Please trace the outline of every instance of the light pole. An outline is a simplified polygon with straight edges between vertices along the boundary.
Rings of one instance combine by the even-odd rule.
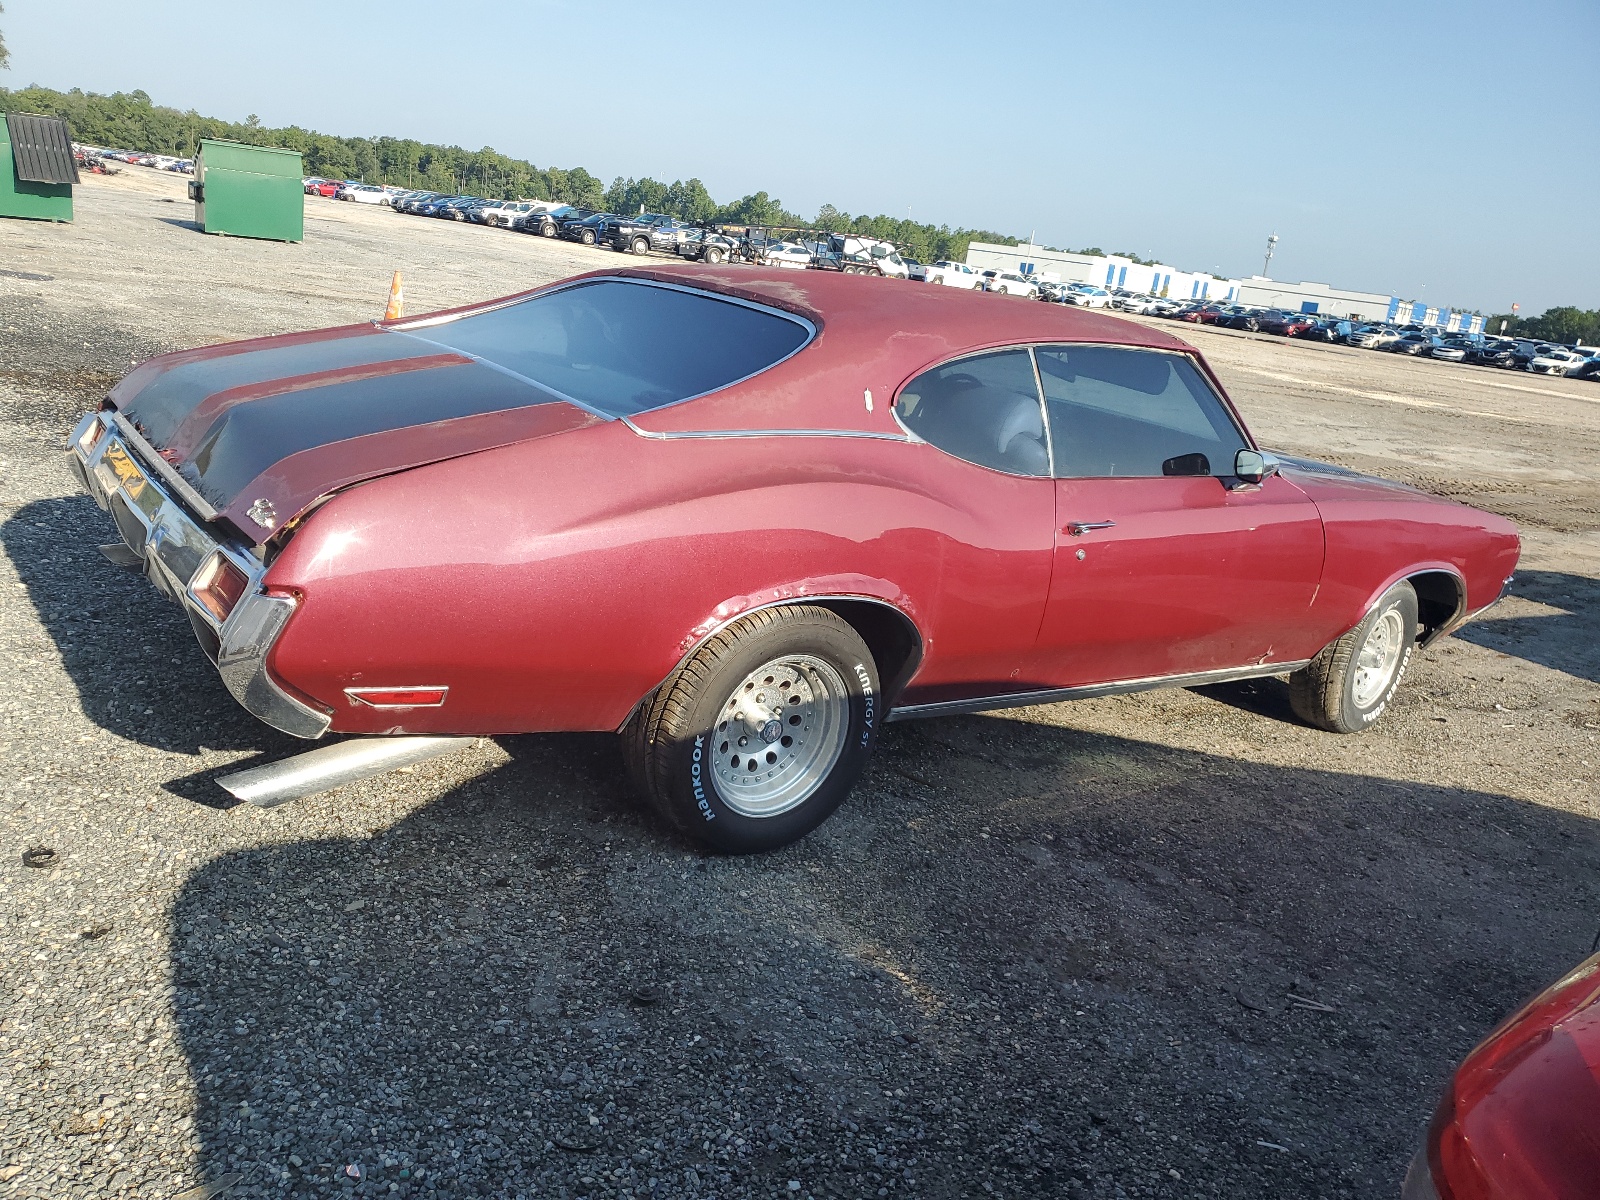
[[[1270,262],[1273,256],[1276,245],[1279,239],[1277,233],[1272,233],[1267,240],[1266,250],[1262,274],[1264,278],[1270,278],[1269,271]]]

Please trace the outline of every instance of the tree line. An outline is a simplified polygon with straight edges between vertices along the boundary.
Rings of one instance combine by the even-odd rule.
[[[192,158],[202,139],[221,139],[299,151],[307,174],[458,194],[551,200],[580,207],[624,213],[659,212],[692,222],[824,229],[861,234],[894,242],[908,256],[924,261],[963,260],[971,240],[1017,246],[1021,239],[996,232],[928,224],[884,216],[854,215],[824,204],[814,221],[785,209],[780,200],[763,190],[720,205],[697,178],[668,184],[648,178],[616,178],[609,187],[583,167],[540,167],[486,147],[476,151],[396,137],[340,137],[294,126],[270,128],[252,114],[241,124],[153,103],[143,90],[105,95],[75,89],[65,92],[34,86],[16,90],[0,89],[0,111],[24,111],[65,119],[75,140],[99,146]]]
[[[1498,335],[1504,322],[1505,334],[1510,336],[1563,344],[1600,345],[1600,310],[1585,310],[1570,306],[1559,306],[1548,309],[1538,316],[1521,317],[1510,314],[1497,314],[1487,318],[1485,329],[1487,333]]]

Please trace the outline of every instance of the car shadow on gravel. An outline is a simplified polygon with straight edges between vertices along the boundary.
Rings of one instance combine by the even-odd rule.
[[[95,547],[121,541],[112,519],[84,495],[27,503],[0,527],[0,541],[76,689],[83,712],[105,731],[162,750],[194,754],[207,750],[286,752],[304,744],[262,725],[238,706],[198,644],[186,616],[139,575],[111,563]],[[228,798],[208,784],[213,771],[200,771],[190,783],[179,781],[172,789],[212,805]]]
[[[1526,660],[1592,682],[1600,683],[1600,648],[1587,632],[1595,613],[1600,612],[1600,580],[1568,573],[1536,570],[1518,570],[1513,588],[1515,595],[1559,610],[1551,614],[1519,617],[1499,617],[1494,609],[1456,632],[1454,636],[1477,645]]]
[[[214,859],[185,882],[172,917],[174,1010],[196,1090],[200,1178],[237,1181],[231,1196],[774,1196],[960,1195],[1346,1197],[1391,1194],[1449,1067],[1502,1015],[1585,953],[1599,906],[1595,823],[1493,794],[1254,763],[1009,718],[965,717],[888,727],[869,777],[835,818],[801,844],[758,858],[711,858],[672,840],[631,801],[609,736],[507,738],[511,761],[390,824],[372,800],[320,800],[354,835],[267,845]]]

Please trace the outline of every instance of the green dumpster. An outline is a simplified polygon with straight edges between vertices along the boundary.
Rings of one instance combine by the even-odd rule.
[[[8,111],[0,125],[0,215],[67,222],[73,220],[72,185],[79,180],[66,122],[57,119]]]
[[[303,241],[304,194],[300,153],[290,150],[203,139],[194,161],[195,178],[189,183],[189,194],[195,202],[195,220],[204,232],[283,241]]]

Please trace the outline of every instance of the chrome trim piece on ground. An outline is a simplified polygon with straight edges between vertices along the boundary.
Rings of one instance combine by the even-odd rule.
[[[477,739],[466,737],[416,737],[358,738],[326,746],[268,764],[218,777],[216,782],[236,798],[267,808],[411,765],[471,744]]]
[[[658,432],[641,428],[627,415],[620,420],[636,435],[651,440],[673,440],[780,437],[858,438],[904,442],[913,440],[900,434],[860,430],[819,429],[748,429]]]
[[[893,721],[969,713],[1126,694],[1166,687],[1194,687],[1291,673],[1308,665],[1309,660],[1269,663],[1205,672],[1154,677],[953,701],[897,707],[888,714],[885,721]]]

